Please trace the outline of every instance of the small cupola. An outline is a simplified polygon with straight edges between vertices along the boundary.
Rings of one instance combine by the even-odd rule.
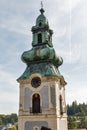
[[[42,46],[40,45],[48,44],[51,48],[53,46],[52,43],[52,37],[53,31],[49,28],[49,24],[47,19],[44,14],[44,12],[45,12],[43,8],[41,8],[40,11],[41,14],[37,17],[36,21],[36,25],[32,27],[31,32],[32,30],[33,35],[33,39],[32,44],[33,47],[38,46]]]
[[[39,27],[43,27],[47,26],[49,28],[48,20],[47,19],[43,13],[45,12],[43,8],[40,9],[41,14],[37,17],[36,21],[36,25]]]

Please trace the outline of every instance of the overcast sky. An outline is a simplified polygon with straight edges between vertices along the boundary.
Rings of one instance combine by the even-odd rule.
[[[45,15],[48,19],[50,27],[54,32],[53,37],[53,44],[56,51],[58,55],[62,56],[63,60],[63,65],[59,68],[60,72],[64,77],[68,84],[66,86],[66,102],[70,104],[75,100],[80,103],[84,103],[83,102],[87,103],[87,0],[43,0],[43,3],[45,11]],[[21,75],[24,71],[26,67],[26,65],[22,62],[20,58],[22,53],[27,50],[31,49],[32,38],[31,27],[35,25],[36,18],[37,18],[40,13],[39,10],[41,6],[40,5],[40,1],[42,0],[0,0],[0,114],[4,113],[5,114],[16,113],[18,112],[19,100],[19,85],[16,81],[17,78],[21,76]]]

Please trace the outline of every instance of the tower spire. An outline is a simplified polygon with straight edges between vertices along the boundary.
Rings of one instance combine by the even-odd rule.
[[[45,12],[43,8],[43,2],[41,0],[41,8],[40,11],[42,15],[44,12]]]

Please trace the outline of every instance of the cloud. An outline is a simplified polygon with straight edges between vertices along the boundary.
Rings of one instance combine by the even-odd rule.
[[[85,84],[85,83],[82,82],[84,81],[80,81],[78,84],[78,81],[74,87],[74,83],[70,84],[69,82],[68,89],[66,85],[66,95],[67,101],[66,99],[67,103],[71,104],[72,102],[76,100],[78,103],[83,103],[83,102],[87,103],[87,99],[86,101],[87,97],[86,94],[87,96],[86,91],[87,93],[87,88]]]
[[[8,31],[22,34],[27,35],[31,34],[30,33],[30,31],[28,29],[28,24],[26,20],[23,20],[25,19],[19,16],[10,16],[10,18],[5,21],[5,19],[2,20],[0,24],[0,28],[4,29]],[[26,24],[25,25],[25,23],[26,23]]]
[[[9,90],[12,91],[14,90],[15,91],[16,89],[15,89],[16,87],[15,87],[18,84],[15,82],[15,77],[14,74],[10,73],[10,72],[6,72],[6,70],[4,71],[3,67],[2,66],[0,66],[0,76],[1,76],[0,81],[1,82],[1,90],[3,90],[4,88],[6,88],[5,90],[7,90],[9,92]],[[6,88],[6,85],[8,87],[8,89]],[[7,85],[8,85],[8,86]]]
[[[0,78],[1,76],[0,81],[0,113],[2,113],[6,111],[8,112],[6,113],[11,113],[11,110],[14,110],[15,106],[19,107],[18,106],[18,86],[17,88],[18,85],[16,81],[15,80],[15,76],[12,74],[8,72],[4,71],[2,66],[0,66]],[[16,111],[17,113],[17,109],[16,107]],[[8,109],[9,106],[10,109]]]
[[[64,59],[64,62],[67,63],[71,64],[73,63],[77,63],[79,62],[80,64],[87,63],[87,53],[86,49],[87,47],[86,43],[87,39],[87,25],[86,23],[87,19],[85,11],[86,9],[86,5],[87,1],[83,0],[85,1],[76,0],[78,1],[67,1],[70,2],[68,5],[71,9],[72,10],[69,10],[65,13],[66,19],[65,21],[65,17],[62,17],[60,18],[62,22],[63,20],[65,24],[64,24],[61,22],[61,24],[55,26],[56,30],[56,34],[53,35],[55,35],[53,41],[54,39],[54,45],[58,53],[61,54]],[[55,20],[58,21],[58,20],[59,19]],[[71,3],[71,8],[70,6]],[[56,23],[58,23],[57,21]]]
[[[76,43],[75,45],[72,45],[72,47],[68,46],[65,47],[65,45],[62,46],[63,49],[56,49],[56,52],[58,52],[58,56],[60,54],[63,58],[64,59],[64,63],[69,64],[74,64],[78,62],[80,62],[81,58],[81,52],[80,45],[79,47]],[[56,48],[56,46],[54,47]],[[71,48],[72,48],[72,49],[71,50]]]

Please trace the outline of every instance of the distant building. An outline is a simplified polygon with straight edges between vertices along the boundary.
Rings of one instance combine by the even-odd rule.
[[[20,84],[19,89],[20,87],[20,94],[19,109],[18,126],[18,130],[46,130],[44,129],[53,130],[67,130],[67,117],[66,110],[65,91],[65,87],[66,83],[63,76],[59,72],[58,68],[63,62],[62,58],[56,55],[55,49],[53,47],[52,41],[52,37],[53,31],[50,29],[48,21],[44,14],[44,11],[43,6],[40,10],[41,14],[37,17],[36,21],[36,25],[32,27],[33,40],[32,41],[32,49],[23,53],[22,56],[22,61],[27,64],[26,70],[25,71],[21,77],[17,80]]]

